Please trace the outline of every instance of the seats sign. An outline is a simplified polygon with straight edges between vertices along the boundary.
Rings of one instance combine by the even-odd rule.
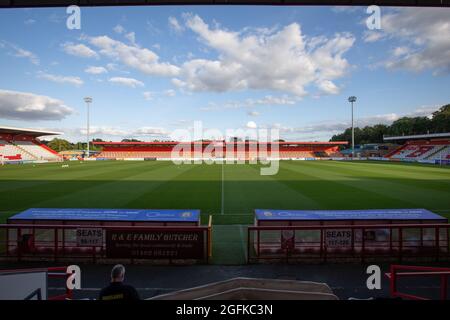
[[[77,246],[82,247],[86,247],[86,246],[90,247],[95,246],[103,246],[104,232],[102,228],[77,228],[76,233],[77,242]]]
[[[352,230],[350,229],[330,229],[325,231],[325,243],[328,248],[346,248],[351,247],[352,239]]]

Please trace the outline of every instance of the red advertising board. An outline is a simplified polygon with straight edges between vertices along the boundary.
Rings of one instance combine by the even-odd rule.
[[[206,254],[206,245],[204,239],[204,230],[186,230],[182,231],[176,230],[160,230],[138,229],[110,229],[106,231],[106,254],[108,258],[125,258],[148,259],[204,259]]]

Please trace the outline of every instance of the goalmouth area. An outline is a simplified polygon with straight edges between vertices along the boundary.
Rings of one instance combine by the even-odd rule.
[[[207,225],[209,216],[213,216],[213,255],[209,262],[219,264],[241,264],[247,262],[247,226],[254,224],[254,208],[274,208],[288,210],[311,210],[424,208],[448,218],[450,217],[450,168],[404,163],[359,161],[351,162],[321,161],[282,161],[277,176],[260,176],[260,165],[244,164],[190,164],[176,165],[168,161],[147,161],[143,162],[123,161],[89,161],[85,162],[71,162],[67,168],[57,164],[29,164],[21,166],[5,166],[1,168],[0,190],[1,218],[3,224],[11,216],[29,208],[118,208],[141,209],[149,208],[168,209],[194,208],[201,211],[201,225]]]

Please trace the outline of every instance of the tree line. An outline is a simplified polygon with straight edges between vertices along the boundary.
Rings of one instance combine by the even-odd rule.
[[[62,151],[79,150],[86,150],[87,148],[87,143],[85,142],[80,142],[72,143],[67,140],[58,138],[55,138],[49,141],[45,140],[41,140],[42,144],[43,143],[52,149],[58,152]],[[100,151],[101,147],[94,145],[90,142],[90,150],[93,151]],[[100,142],[104,140],[100,139],[93,139],[93,141],[98,141]]]
[[[383,143],[383,136],[392,136],[411,135],[433,133],[443,133],[450,132],[450,104],[442,106],[429,117],[403,117],[395,121],[390,125],[379,124],[372,126],[368,126],[361,128],[355,127],[355,144],[378,143]],[[71,150],[86,150],[86,142],[80,142],[72,143],[64,139],[56,138],[50,141],[41,141],[57,152]],[[343,133],[333,135],[330,141],[347,141],[351,144],[351,128],[347,128]],[[90,144],[90,150],[95,151],[100,151],[102,147]],[[134,139],[123,139],[122,142],[141,142],[140,140]],[[232,137],[229,141],[243,141],[242,138]],[[102,139],[93,139],[94,142],[102,142]],[[153,140],[156,142],[162,142],[164,141]],[[281,138],[279,142],[285,142]]]
[[[429,117],[403,117],[395,121],[390,125],[379,124],[372,126],[368,126],[361,128],[355,127],[354,131],[355,135],[355,144],[379,143],[383,143],[383,136],[391,136],[414,135],[432,133],[445,133],[450,132],[450,104],[442,106]],[[346,129],[343,133],[333,135],[330,141],[348,141],[351,145],[351,134],[352,132],[351,127]]]
[[[87,150],[87,142],[80,142],[72,143],[67,140],[58,138],[55,138],[49,141],[43,140],[40,141],[52,149],[58,152],[62,151],[81,150]],[[101,151],[102,147],[90,143],[90,151]],[[122,139],[121,142],[142,142],[141,140],[133,139]],[[92,140],[92,142],[104,142],[104,140],[97,138]],[[158,140],[154,140],[154,142],[161,142]]]

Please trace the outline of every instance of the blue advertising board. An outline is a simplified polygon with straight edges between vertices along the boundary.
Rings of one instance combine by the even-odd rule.
[[[199,221],[200,214],[200,210],[184,209],[107,209],[63,208],[31,208],[9,218],[11,220],[68,220],[113,221],[148,222],[154,221],[175,222],[195,222]]]
[[[360,210],[285,210],[263,209],[255,209],[255,215],[258,220],[330,220],[441,220],[446,221],[447,219],[428,210],[424,209],[382,209]]]

